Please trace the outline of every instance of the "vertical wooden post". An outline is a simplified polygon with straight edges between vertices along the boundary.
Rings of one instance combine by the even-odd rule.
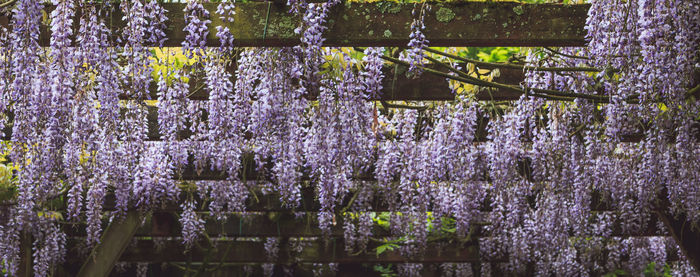
[[[33,267],[32,244],[32,236],[28,231],[24,231],[20,238],[20,264],[17,273],[19,277],[30,277],[34,275],[32,271]]]
[[[81,268],[77,276],[82,277],[93,277],[108,276],[115,264],[130,242],[141,222],[141,219],[137,211],[129,211],[126,216],[122,221],[115,221],[110,224],[104,233],[99,244],[95,247],[90,255]]]

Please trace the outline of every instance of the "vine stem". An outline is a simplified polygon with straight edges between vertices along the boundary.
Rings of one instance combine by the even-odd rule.
[[[592,95],[543,89],[531,88],[521,88],[511,85],[482,80],[471,76],[448,65],[426,56],[426,58],[439,64],[458,74],[460,76],[454,76],[447,73],[422,66],[418,66],[426,72],[443,77],[458,81],[480,86],[504,89],[519,92],[523,94],[528,94],[532,96],[554,100],[567,101],[571,101],[575,98],[580,98],[592,100],[596,102],[601,102],[605,103],[609,101],[607,96]],[[406,62],[392,57],[385,56],[381,56],[382,59],[395,63],[407,66],[410,65]],[[359,51],[362,51],[361,48],[354,48]],[[532,93],[528,93],[528,91],[532,91]]]
[[[589,57],[573,55],[563,53],[559,51],[553,49],[549,47],[545,47],[543,48],[555,54],[560,55],[566,57],[577,59],[591,60],[591,58]]]
[[[362,188],[358,188],[354,193],[353,195],[346,206],[340,211],[340,215],[342,215],[349,210],[349,209],[353,204],[358,196],[361,189]]]
[[[700,84],[699,84],[693,88],[688,90],[686,94],[686,98],[689,98],[698,92],[700,92]]]
[[[391,104],[385,101],[380,101],[382,105],[383,106],[387,108],[409,109],[413,109],[421,111],[426,109],[429,107],[425,106],[417,106],[407,105],[395,104]]]
[[[570,71],[593,72],[600,72],[604,70],[592,67],[542,67],[528,66],[519,64],[505,63],[499,63],[485,62],[477,60],[466,58],[451,54],[425,47],[424,50],[428,52],[436,54],[476,65],[490,67],[505,68],[518,69],[522,70],[527,69],[539,71],[544,71],[563,72]]]
[[[608,100],[606,96],[591,95],[585,94],[580,94],[568,92],[563,92],[554,90],[550,90],[533,88],[527,88],[522,89],[517,87],[505,84],[483,80],[469,75],[449,65],[431,57],[427,56],[425,57],[432,62],[447,68],[449,70],[463,77],[473,81],[483,83],[480,85],[491,87],[519,91],[517,92],[525,93],[530,90],[536,93],[543,94],[550,94],[555,96],[564,97],[569,97],[589,99],[597,101],[606,101]]]
[[[17,1],[15,0],[10,0],[6,2],[0,4],[0,9],[5,8],[12,5]]]

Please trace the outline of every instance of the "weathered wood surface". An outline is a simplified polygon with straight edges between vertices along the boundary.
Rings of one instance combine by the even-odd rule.
[[[325,242],[321,240],[307,240],[301,253],[294,252],[288,241],[284,239],[280,240],[278,258],[270,261],[265,252],[264,241],[240,240],[223,240],[215,241],[215,246],[208,245],[204,242],[200,243],[201,247],[193,246],[188,252],[182,240],[177,239],[167,240],[157,243],[149,239],[137,239],[123,252],[119,261],[156,263],[165,262],[200,262],[205,261],[216,262],[263,263],[268,262],[286,264],[297,262],[337,263],[351,263],[364,262],[387,263],[419,262],[428,263],[459,262],[479,262],[479,254],[475,244],[429,244],[423,257],[406,258],[401,256],[397,251],[387,251],[380,255],[372,252],[353,255],[346,253],[343,240],[338,238],[332,238]],[[67,256],[67,262],[72,262],[80,257],[76,254]],[[373,249],[381,243],[370,242],[368,249]]]
[[[156,107],[150,106],[147,113],[148,124],[147,122],[148,130],[147,137],[149,141],[161,141],[161,135],[159,130],[158,117],[158,110]],[[488,138],[488,127],[489,117],[484,114],[478,114],[477,125],[475,128],[476,132],[474,142],[485,142]],[[642,126],[639,126],[638,131],[620,135],[620,142],[624,143],[631,142],[640,142],[643,137]],[[192,135],[188,128],[179,133],[181,138],[187,138]],[[694,131],[694,136],[698,142],[700,140],[700,132]],[[700,122],[695,122],[692,128],[700,130]],[[5,133],[8,139],[11,130],[7,129]],[[424,104],[417,104],[414,106],[419,106]]]
[[[267,194],[262,194],[259,188],[251,184],[250,189],[257,195],[249,195],[245,202],[245,212],[288,212],[292,211],[297,212],[318,212],[321,207],[320,202],[315,198],[317,197],[313,186],[302,185],[300,192],[301,199],[298,207],[290,208],[285,206],[277,192],[271,192]],[[611,199],[596,192],[592,192],[590,207],[592,211],[602,212],[615,210],[615,207]],[[392,211],[389,206],[384,200],[382,196],[376,194],[369,202],[369,210],[376,212],[381,212]],[[183,211],[179,203],[168,203],[158,208],[162,212],[176,212]],[[107,211],[114,211],[116,206],[116,201],[113,194],[108,194],[105,198],[104,209]],[[343,209],[350,203],[354,190],[345,195],[344,199],[337,204],[337,209]],[[491,211],[491,196],[487,196],[483,201],[479,209],[485,212]],[[200,204],[206,202],[197,198],[200,205],[194,209],[199,212],[208,212],[208,206]],[[370,186],[375,186],[375,183],[365,181],[365,185]],[[353,208],[346,211],[354,212]]]
[[[669,211],[671,204],[667,196],[667,190],[665,187],[659,194],[659,206],[657,210],[657,215],[659,219],[666,227],[671,236],[680,247],[680,250],[697,272],[700,272],[700,227],[694,224],[690,223],[685,213],[673,215]]]
[[[188,277],[195,275],[199,277],[261,277],[265,276],[261,264],[241,263],[223,263],[214,262],[206,264],[200,263],[190,263],[188,273],[184,272],[188,263],[168,263],[148,264],[148,270],[149,276]],[[328,269],[326,264],[326,269],[320,276],[312,271],[318,267],[313,263],[296,263],[284,265],[280,264],[273,265],[273,276],[316,277],[386,277],[387,275],[375,270],[373,267],[379,263],[367,262],[365,263],[345,263],[337,264],[338,272],[333,272]],[[439,268],[440,264],[435,263],[433,264],[426,264],[421,272],[421,277],[442,277],[447,274]],[[112,277],[131,277],[138,276],[136,266],[133,265],[119,271],[114,270],[110,275]],[[72,270],[68,270],[59,274],[55,277],[73,277]],[[479,276],[478,263],[472,263],[473,276]],[[499,270],[494,268],[492,276],[506,276]],[[396,270],[396,265],[391,268]],[[246,266],[249,271],[251,272],[246,272]]]
[[[323,234],[318,227],[318,220],[316,212],[303,213],[298,217],[291,212],[269,212],[245,215],[229,214],[228,220],[218,220],[205,215],[205,231],[212,239],[220,236],[237,237],[340,237],[344,237],[344,217],[337,213],[329,234]],[[136,231],[133,237],[176,237],[181,235],[181,226],[174,213],[155,212],[153,218],[146,220]],[[628,236],[635,237],[658,236],[669,236],[667,232],[658,228],[660,219],[654,213],[641,229],[633,230],[623,230],[622,226],[619,221],[613,223],[611,229],[611,236]],[[471,239],[490,235],[481,227],[487,224],[488,213],[484,213],[480,219],[475,219],[472,223],[473,228],[470,234]],[[69,237],[85,237],[85,225],[80,224],[76,226],[64,225],[64,230]],[[390,231],[375,224],[371,230],[373,238],[383,238],[392,236]]]
[[[425,17],[425,33],[432,46],[583,46],[585,42],[585,23],[590,5],[532,4],[525,4],[513,2],[464,2],[454,3],[433,3],[432,8]],[[406,46],[409,40],[410,26],[414,18],[411,14],[414,4],[401,4],[387,1],[375,3],[348,3],[340,4],[332,8],[327,19],[324,46]],[[277,47],[299,45],[299,36],[293,31],[300,23],[300,17],[290,13],[287,5],[268,2],[236,3],[235,23],[228,24],[235,38],[234,45],[239,46]],[[180,46],[185,37],[184,3],[163,3],[168,18],[166,34],[168,39],[164,46]],[[206,3],[205,8],[209,10],[212,18],[206,42],[206,46],[219,46],[215,27],[223,24],[221,19],[216,15],[216,4]],[[112,29],[122,28],[125,24],[121,12],[117,11],[110,20]],[[43,28],[40,44],[44,46],[49,45],[50,37],[48,28]],[[0,22],[8,22],[7,18],[0,17]]]
[[[680,247],[680,250],[690,263],[696,270],[700,270],[700,231],[695,225],[695,227],[690,223],[685,215],[679,215],[675,216],[666,212],[659,212],[658,214],[662,221],[669,231],[673,238]]]
[[[33,256],[32,237],[31,233],[25,231],[21,234],[20,239],[20,262],[17,274],[18,277],[29,277],[34,276],[32,267],[33,263]]]
[[[93,277],[108,276],[117,261],[131,241],[141,221],[141,217],[137,211],[129,211],[122,220],[112,222],[104,232],[100,242],[93,250],[89,257],[86,259],[77,276],[80,277]]]
[[[383,69],[384,77],[382,80],[382,90],[379,94],[379,98],[369,100],[402,101],[450,101],[455,100],[455,94],[451,91],[446,78],[432,74],[426,73],[416,77],[408,76],[407,71],[407,67],[400,65],[395,66],[387,64]],[[520,99],[521,93],[516,91],[492,88],[488,90],[484,88],[475,93],[475,99],[482,101],[489,101],[494,100],[498,101],[515,100]],[[498,76],[493,78],[492,81],[504,84],[515,85],[519,85],[524,79],[524,70],[507,68],[500,68]],[[190,93],[187,99],[194,100],[209,100],[209,88],[204,85],[202,79],[192,78],[189,85]],[[157,84],[153,81],[149,88],[149,97],[152,99],[158,99],[157,88]],[[445,72],[446,71],[437,65],[429,64],[425,67],[438,70]],[[131,99],[125,95],[121,95],[120,99],[124,100]],[[493,69],[491,68],[479,67],[486,69]]]
[[[149,276],[188,277],[195,275],[199,277],[261,277],[266,276],[263,271],[261,264],[239,263],[222,263],[215,262],[206,264],[200,263],[190,263],[188,273],[184,272],[188,263],[170,263],[148,264],[148,270]],[[374,266],[378,263],[342,263],[337,265],[338,272],[333,272],[327,269],[319,275],[313,271],[318,267],[312,263],[296,263],[287,265],[275,264],[273,267],[273,276],[316,277],[386,277],[387,275],[378,271],[375,271]],[[420,276],[425,277],[441,277],[446,276],[446,272],[440,270],[439,263],[425,265]],[[121,271],[114,271],[109,275],[112,277],[132,277],[137,276],[136,266],[130,266]],[[479,276],[478,263],[473,263],[473,276]],[[506,276],[499,270],[494,268],[492,276]],[[58,277],[74,277],[68,272],[55,276]],[[391,268],[396,272],[396,265]],[[246,272],[246,267],[251,272]]]
[[[294,249],[294,244],[291,239],[280,238],[279,243],[279,251],[276,259],[269,259],[264,246],[265,240],[248,240],[236,239],[214,240],[211,245],[203,242],[188,249],[180,239],[166,239],[158,241],[151,239],[138,239],[132,242],[118,261],[127,262],[160,263],[166,262],[173,263],[200,263],[205,262],[210,264],[223,263],[270,263],[283,264],[306,263],[387,263],[423,263],[427,264],[456,262],[461,263],[498,262],[507,261],[506,257],[491,257],[487,259],[481,259],[478,250],[478,243],[472,242],[429,242],[423,256],[411,257],[405,257],[400,254],[398,249],[388,250],[378,255],[373,250],[384,242],[369,242],[367,252],[353,253],[347,253],[344,247],[344,240],[339,238],[331,238],[327,240],[307,238],[301,242],[304,246],[300,252]],[[670,245],[668,248],[667,261],[676,261],[680,258]],[[78,253],[69,253],[66,262],[73,263],[80,259]],[[629,259],[629,256],[623,255],[622,260]]]

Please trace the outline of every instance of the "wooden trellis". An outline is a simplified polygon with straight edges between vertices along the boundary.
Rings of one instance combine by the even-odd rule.
[[[77,247],[85,235],[83,226],[64,226],[72,246],[66,264],[59,275],[102,276],[109,274],[117,261],[150,263],[152,271],[164,274],[182,274],[181,271],[160,267],[162,263],[191,264],[196,267],[217,266],[230,277],[241,271],[243,265],[270,263],[286,264],[292,266],[316,263],[340,263],[341,274],[368,274],[361,269],[365,264],[416,262],[431,264],[450,262],[479,264],[481,260],[475,239],[484,235],[477,223],[470,240],[458,242],[450,240],[431,242],[425,255],[418,259],[406,259],[393,250],[378,256],[371,252],[352,255],[346,253],[342,241],[342,216],[338,220],[327,240],[323,240],[313,215],[320,208],[311,191],[306,189],[302,198],[302,206],[294,211],[306,214],[298,219],[290,210],[283,208],[276,194],[261,195],[258,201],[249,198],[246,209],[253,213],[246,216],[234,214],[223,224],[211,221],[206,222],[207,233],[212,238],[224,235],[230,239],[214,240],[215,244],[186,250],[178,237],[179,225],[172,212],[178,209],[178,205],[168,206],[146,218],[141,218],[137,212],[129,212],[124,221],[112,222],[105,231],[101,244],[83,261]],[[426,34],[431,46],[585,46],[585,23],[589,5],[528,4],[504,2],[436,3],[426,18]],[[328,19],[324,46],[405,46],[409,40],[412,4],[378,3],[341,4],[333,9]],[[236,4],[235,22],[230,25],[237,47],[280,47],[298,45],[299,37],[292,31],[300,24],[300,18],[289,12],[285,5],[271,2],[249,2]],[[415,78],[407,78],[401,65],[385,68],[382,100],[410,100],[443,101],[455,99],[444,77],[428,74]],[[617,225],[613,232],[615,236],[650,236],[665,235],[657,227],[656,221],[662,222],[696,268],[700,268],[700,233],[686,225],[686,219],[673,217],[666,213],[664,197],[660,197],[658,213],[639,233],[623,233]],[[185,37],[184,4],[163,4],[169,19],[166,47],[179,46]],[[301,253],[292,255],[287,243],[281,243],[280,257],[274,261],[267,260],[260,238],[281,237],[283,242],[303,237],[308,244]],[[516,90],[483,90],[476,95],[478,100],[516,100],[521,95]],[[500,75],[494,81],[517,86],[523,79],[523,70],[499,67]],[[214,180],[226,178],[221,172],[198,172],[190,165],[180,177],[185,180]],[[30,237],[23,238],[23,265],[20,276],[31,276]],[[149,110],[149,139],[158,140],[157,110]],[[591,209],[598,212],[610,211],[609,203],[601,197],[595,197]],[[110,21],[114,30],[123,27],[122,15],[117,12]],[[50,37],[49,29],[44,25],[39,45],[48,46]],[[191,99],[208,100],[208,91],[202,89],[191,95]],[[207,40],[207,46],[219,46],[212,27]],[[485,140],[485,121],[479,122],[479,140]],[[386,230],[375,228],[374,233],[378,238],[390,236]],[[372,207],[374,211],[387,211],[378,199]],[[439,275],[439,270],[428,267],[425,276]],[[630,134],[625,141],[639,141],[641,134]],[[0,16],[0,25],[9,26],[9,16]],[[211,13],[215,14],[216,4],[204,4]],[[108,197],[105,209],[113,209],[113,199]],[[311,275],[299,266],[298,276]],[[222,25],[214,15],[212,26]],[[506,258],[490,261],[495,263],[503,262]],[[499,68],[485,65],[481,68]],[[4,132],[9,139],[10,130]]]
[[[431,46],[585,46],[584,27],[589,5],[526,4],[503,2],[494,3],[476,2],[435,4],[425,20],[426,28],[424,32]],[[388,2],[372,3],[349,3],[338,5],[332,9],[327,20],[328,29],[324,34],[324,46],[406,46],[409,41],[410,27],[413,17],[411,13],[413,5]],[[257,2],[237,3],[234,24],[224,23],[214,15],[211,19],[213,26],[228,25],[234,37],[236,46],[274,47],[299,45],[299,36],[293,31],[302,22],[300,17],[290,13],[283,0],[275,2]],[[165,14],[169,19],[165,33],[168,38],[164,46],[180,46],[186,35],[183,31],[186,25],[183,11],[186,4],[178,3],[163,3],[163,7],[169,11]],[[113,30],[126,26],[122,15],[118,10],[109,21]],[[215,30],[211,27],[207,40],[206,46],[218,46],[219,42]],[[48,46],[50,41],[50,31],[44,26],[39,45]],[[204,6],[212,15],[216,14],[216,4],[206,2]],[[0,24],[8,25],[9,19],[3,15],[0,19]],[[47,11],[53,10],[48,6]]]

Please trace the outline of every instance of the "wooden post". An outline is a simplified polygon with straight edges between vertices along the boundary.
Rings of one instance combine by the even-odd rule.
[[[669,213],[668,210],[657,212],[658,216],[667,228],[673,238],[679,246],[680,250],[697,272],[700,272],[700,232],[690,227],[692,224],[687,221],[687,217],[683,214],[675,216]]]
[[[659,205],[656,210],[658,217],[664,224],[684,255],[697,272],[700,272],[700,231],[691,227],[691,224],[684,213],[674,215],[670,211],[671,204],[668,198],[668,192],[665,186],[657,195]]]
[[[104,233],[99,244],[94,249],[82,266],[77,276],[82,277],[93,277],[108,276],[115,264],[129,244],[141,222],[141,219],[137,211],[129,211],[126,216],[122,221],[115,221],[111,223]]]
[[[32,244],[32,237],[30,233],[24,230],[20,238],[20,265],[17,273],[19,277],[29,277],[33,276],[33,267]]]

